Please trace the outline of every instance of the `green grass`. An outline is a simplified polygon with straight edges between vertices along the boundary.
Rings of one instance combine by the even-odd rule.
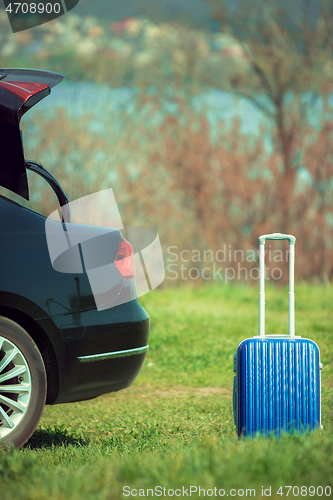
[[[132,387],[118,393],[109,394],[90,401],[47,407],[37,430],[26,446],[19,451],[0,452],[0,498],[5,500],[13,498],[25,500],[110,499],[125,498],[122,487],[127,486],[147,494],[147,488],[163,487],[174,490],[194,486],[209,489],[224,489],[227,495],[230,489],[245,489],[255,488],[257,498],[261,498],[261,488],[271,488],[271,498],[279,499],[287,496],[287,488],[282,496],[277,494],[280,486],[331,486],[333,492],[333,403],[332,364],[333,316],[332,311],[333,287],[301,285],[296,288],[296,333],[318,342],[324,367],[322,374],[322,421],[325,431],[306,435],[287,435],[280,439],[260,437],[244,441],[237,440],[232,412],[233,355],[240,340],[258,334],[258,291],[252,288],[228,286],[193,289],[187,288],[156,290],[140,300],[151,316],[150,349],[142,372]],[[288,321],[287,289],[267,288],[266,329],[268,333],[286,333]],[[191,498],[204,498],[196,493],[192,491]],[[320,491],[311,497],[318,499]],[[294,498],[291,491],[288,496]]]

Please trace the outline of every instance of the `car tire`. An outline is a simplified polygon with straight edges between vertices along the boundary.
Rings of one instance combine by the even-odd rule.
[[[0,446],[6,448],[10,445],[20,448],[30,438],[37,426],[43,411],[45,403],[47,383],[44,363],[41,355],[34,341],[22,327],[10,319],[0,316]]]

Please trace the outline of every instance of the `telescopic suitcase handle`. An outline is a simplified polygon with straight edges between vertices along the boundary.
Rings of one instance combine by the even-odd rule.
[[[294,282],[294,272],[295,250],[295,245],[296,237],[291,235],[278,233],[263,235],[258,238],[260,251],[259,258],[260,262],[259,275],[260,280],[259,291],[259,336],[265,336],[265,244],[266,240],[289,240],[289,318],[289,336],[295,336],[295,305]]]

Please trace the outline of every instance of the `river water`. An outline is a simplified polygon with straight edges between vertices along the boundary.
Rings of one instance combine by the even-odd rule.
[[[135,102],[140,91],[127,87],[112,88],[104,84],[99,84],[91,82],[68,82],[64,81],[53,89],[50,95],[30,111],[27,120],[43,109],[43,116],[52,118],[55,109],[63,108],[73,120],[78,120],[88,114],[92,117],[89,121],[90,130],[102,134],[106,134],[112,130],[120,130],[121,126],[120,113],[126,114],[127,119],[138,119]],[[259,136],[261,124],[265,126],[268,132],[263,138],[267,150],[272,149],[269,132],[274,122],[258,107],[248,99],[234,95],[228,92],[215,89],[211,89],[196,96],[188,99],[196,112],[205,114],[211,124],[213,137],[219,123],[231,125],[235,117],[239,118],[242,133]],[[306,119],[312,127],[319,128],[322,117],[322,99],[309,92],[302,97],[306,103],[307,109]],[[178,111],[171,90],[165,93],[165,102],[161,103],[162,110],[156,112],[153,119],[150,113],[150,119],[155,125],[162,120],[165,113],[174,113]],[[333,92],[329,98],[330,109],[329,118],[333,119]],[[260,103],[269,108],[269,102],[263,97],[259,97]],[[140,111],[142,119],[147,119],[146,109]],[[293,96],[289,95],[286,100],[292,102]]]

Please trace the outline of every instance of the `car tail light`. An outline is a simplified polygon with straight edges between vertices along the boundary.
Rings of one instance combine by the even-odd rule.
[[[1,81],[0,86],[14,95],[18,98],[25,104],[29,98],[38,93],[50,87],[46,84],[35,82],[29,82],[7,81]]]
[[[135,270],[134,261],[132,253],[133,253],[133,249],[129,242],[121,236],[119,247],[116,255],[114,263],[117,270],[121,276],[125,279],[133,279],[135,276]]]

